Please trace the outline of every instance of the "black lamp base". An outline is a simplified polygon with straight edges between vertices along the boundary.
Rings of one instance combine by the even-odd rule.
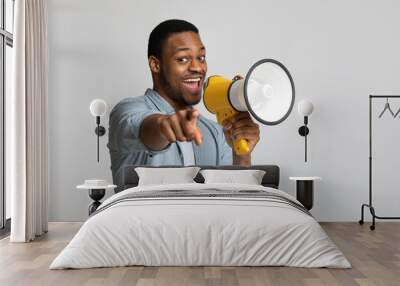
[[[100,200],[104,197],[106,189],[89,189],[89,197],[95,201],[90,205],[88,210],[89,212],[89,217],[93,212],[97,211],[96,210],[101,204]]]
[[[301,202],[307,210],[311,210],[313,206],[313,199],[314,201],[313,194],[313,181],[311,180],[297,180],[296,183],[296,196],[297,200]]]

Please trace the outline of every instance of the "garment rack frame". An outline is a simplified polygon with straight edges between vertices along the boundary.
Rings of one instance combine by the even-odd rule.
[[[379,99],[386,98],[386,99],[391,98],[400,98],[400,95],[369,95],[369,204],[364,203],[361,207],[361,219],[358,221],[361,226],[364,222],[364,209],[365,207],[369,208],[372,218],[372,225],[370,225],[370,230],[375,230],[375,220],[378,219],[389,220],[396,219],[400,219],[400,217],[396,217],[380,216],[377,215],[374,207],[372,201],[372,102],[375,98]]]

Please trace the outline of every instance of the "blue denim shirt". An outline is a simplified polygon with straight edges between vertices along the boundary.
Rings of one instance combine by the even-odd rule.
[[[152,114],[164,114],[169,115],[175,112],[168,102],[164,99],[155,91],[148,88],[143,96],[133,97],[124,99],[117,104],[110,113],[109,130],[109,141],[107,145],[110,151],[111,163],[114,184],[118,185],[122,185],[122,170],[125,165],[150,165],[154,166],[165,165],[183,165],[183,156],[182,151],[177,143],[170,144],[165,149],[158,151],[149,149],[139,140],[139,129],[143,119]],[[192,141],[196,165],[232,165],[232,149],[227,143],[221,126],[218,124],[200,115],[197,126],[201,129],[203,141],[199,146]]]

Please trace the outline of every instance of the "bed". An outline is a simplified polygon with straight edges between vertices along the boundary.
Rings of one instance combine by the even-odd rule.
[[[95,213],[89,217],[75,236],[50,265],[50,269],[112,267],[136,265],[153,266],[276,266],[350,268],[350,264],[343,254],[330,239],[310,213],[292,196],[278,189],[279,185],[279,167],[274,165],[260,165],[248,167],[226,166],[199,166],[203,169],[245,170],[256,169],[266,171],[259,185],[228,183],[204,183],[204,179],[199,173],[195,178],[195,182],[191,183],[149,185],[141,186],[134,166],[125,167],[123,177],[124,185],[116,189],[116,194],[105,200]]]

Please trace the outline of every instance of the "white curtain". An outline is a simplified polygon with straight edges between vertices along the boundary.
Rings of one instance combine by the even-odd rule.
[[[10,242],[28,242],[48,231],[48,110],[47,106],[48,90],[48,59],[47,36],[47,21],[46,0],[16,0],[14,10],[14,45],[13,50],[14,54],[13,91],[10,98],[6,98],[8,109],[6,113],[6,147],[7,153],[6,162],[7,166],[6,177],[7,185],[11,191],[11,231]]]

